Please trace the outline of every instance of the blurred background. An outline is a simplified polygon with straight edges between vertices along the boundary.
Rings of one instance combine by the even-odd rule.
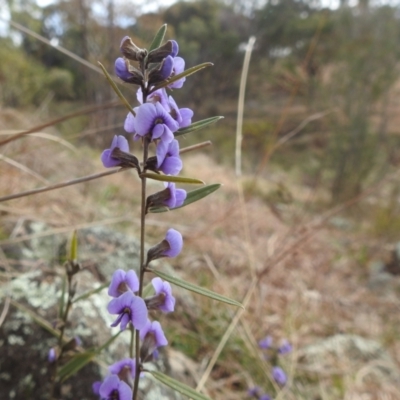
[[[247,387],[262,385],[278,398],[339,399],[399,399],[400,311],[400,193],[398,169],[400,161],[400,5],[394,1],[240,0],[148,1],[96,0],[0,0],[0,138],[50,121],[89,107],[91,112],[51,124],[44,130],[49,137],[30,136],[2,147],[0,196],[103,170],[98,156],[116,134],[124,134],[125,108],[120,105],[103,107],[117,98],[97,67],[99,60],[112,75],[114,61],[119,55],[120,40],[128,34],[139,47],[147,47],[161,24],[168,23],[167,38],[177,40],[187,68],[209,60],[215,65],[188,78],[183,88],[172,93],[179,106],[194,109],[194,121],[217,115],[226,117],[210,128],[181,139],[181,148],[205,139],[214,142],[211,150],[185,155],[183,175],[225,184],[215,197],[163,217],[165,223],[178,220],[184,227],[187,249],[176,267],[193,280],[241,300],[250,292],[252,297],[242,320],[214,368],[209,389],[216,398],[245,399]],[[139,205],[135,195],[139,183],[130,184],[120,175],[57,193],[1,203],[0,244],[7,244],[21,220],[39,220],[53,227],[72,231],[78,224],[114,224],[120,231],[131,231],[123,216]],[[174,346],[199,363],[212,355],[234,314],[203,301],[195,322],[188,316],[177,318],[171,332],[188,334]],[[371,374],[378,358],[340,353],[329,366],[323,353],[314,364],[308,360],[307,346],[349,334],[374,341],[392,364],[389,373]],[[265,381],[270,372],[257,349],[257,341],[269,334],[276,339],[288,338],[294,345],[294,355],[285,365],[292,383],[283,391]],[[239,88],[246,46],[251,36],[256,37],[250,61],[244,108],[242,155],[243,173],[239,180],[235,175],[235,138]],[[120,90],[136,106],[135,89],[121,83]],[[149,230],[149,238],[158,233],[156,224]],[[211,327],[216,335],[207,335]]]

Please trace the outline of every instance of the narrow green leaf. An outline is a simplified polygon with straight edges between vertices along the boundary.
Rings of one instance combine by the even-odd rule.
[[[164,38],[167,28],[167,24],[165,24],[161,26],[154,38],[150,46],[148,51],[149,53],[153,50],[161,46],[162,42],[163,42]]]
[[[98,63],[103,71],[104,74],[106,78],[112,87],[115,92],[127,108],[134,116],[136,115],[134,111],[127,100],[123,95],[118,88],[116,84],[112,78],[108,73],[104,66],[99,62]]]
[[[213,64],[209,62],[206,62],[190,68],[186,70],[179,74],[175,75],[167,80],[160,83],[152,88],[151,93],[161,88],[165,87],[178,80],[184,77],[186,77],[195,73],[207,67],[213,66]]]
[[[147,270],[153,273],[163,279],[175,285],[196,293],[215,300],[239,307],[244,308],[240,303],[236,301],[229,298],[207,289],[179,279],[177,278],[159,271],[152,268],[148,268]]]
[[[168,182],[187,183],[190,184],[204,184],[204,182],[200,180],[193,178],[182,177],[176,176],[164,175],[153,173],[149,173],[148,172],[140,174],[140,177],[144,177],[155,180],[159,181]]]
[[[101,291],[105,288],[109,286],[109,283],[105,283],[100,286],[87,292],[86,292],[73,300],[72,303],[76,303],[79,301],[87,298],[94,294],[95,294]]]
[[[62,283],[62,291],[59,304],[58,317],[58,318],[62,319],[64,312],[65,302],[66,284],[66,276],[64,273]]]
[[[78,258],[78,242],[77,231],[75,230],[74,229],[71,240],[70,249],[69,260],[74,261],[76,261]]]
[[[175,210],[184,207],[201,199],[209,195],[221,187],[221,184],[212,184],[194,190],[187,193],[187,197],[181,206],[175,208],[169,209],[168,207],[160,206],[154,207],[150,207],[148,211],[152,213],[159,213],[171,210]]]
[[[59,369],[57,374],[60,380],[64,381],[73,375],[74,375],[81,369],[90,362],[91,362],[96,355],[95,351],[87,351],[83,353],[78,353],[73,356],[70,360]]]
[[[218,121],[219,120],[225,118],[222,116],[214,116],[216,117],[212,117],[199,121],[198,121],[185,128],[182,128],[175,132],[174,135],[175,137],[183,135],[197,130],[205,128],[205,127]]]
[[[149,371],[145,370],[153,375],[156,379],[165,385],[182,394],[194,400],[211,400],[210,398],[196,391],[192,388],[158,371]]]

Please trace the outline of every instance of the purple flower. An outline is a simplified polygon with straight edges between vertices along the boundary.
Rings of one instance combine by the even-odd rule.
[[[145,299],[147,305],[149,309],[157,308],[162,311],[166,313],[174,311],[175,301],[176,301],[172,294],[171,285],[167,282],[161,280],[163,279],[157,277],[151,280],[155,291],[155,295],[149,299]]]
[[[97,381],[92,384],[92,390],[94,394],[99,395],[99,391],[101,386],[103,382],[99,381]]]
[[[284,340],[282,344],[278,349],[278,353],[282,355],[286,354],[292,351],[292,347],[288,340]]]
[[[260,400],[272,400],[270,396],[266,394],[264,394],[260,396],[259,399]]]
[[[109,303],[107,309],[110,314],[119,314],[118,317],[115,321],[111,326],[113,327],[120,325],[121,330],[124,330],[130,321],[135,328],[141,330],[145,325],[147,320],[148,312],[147,308],[144,301],[141,297],[135,296],[132,292],[128,291],[117,298],[112,299]]]
[[[260,389],[261,390],[258,386],[253,386],[255,387],[249,388],[247,392],[248,396],[253,397],[258,397],[260,393]]]
[[[181,160],[179,156],[179,142],[174,138],[169,144],[161,140],[157,145],[156,151],[157,161],[157,168],[161,171],[168,175],[177,175],[181,170],[183,165]]]
[[[147,96],[146,103],[152,103],[154,104],[158,102],[162,105],[167,112],[170,112],[170,106],[168,96],[166,91],[164,87],[153,92]],[[136,95],[138,102],[142,104],[143,102],[143,93],[141,88],[140,87],[137,91]]]
[[[132,390],[128,384],[121,380],[115,375],[109,375],[104,381],[101,385],[99,389],[99,394],[102,400],[116,400],[114,399],[123,400],[132,400]]]
[[[266,336],[266,337],[258,342],[259,347],[262,349],[267,349],[271,347],[272,345],[272,341],[273,341],[271,336]]]
[[[169,257],[174,257],[178,255],[181,251],[183,246],[183,242],[182,235],[177,231],[171,228],[167,231],[165,239],[169,246],[169,249],[164,251],[162,255]]]
[[[165,184],[166,188],[170,190],[170,195],[169,199],[168,199],[163,202],[167,207],[172,208],[180,207],[183,203],[187,196],[187,194],[186,190],[182,189],[176,189],[175,184],[176,183],[170,182],[166,183]]]
[[[174,139],[173,131],[174,132],[179,128],[179,124],[173,119],[160,103],[145,103],[135,109],[136,113],[136,116],[133,120],[133,130],[135,133],[134,139],[136,140],[140,137],[150,135],[152,140],[159,139],[168,143]],[[127,124],[127,121],[125,121],[125,128]]]
[[[123,370],[128,370],[132,378],[136,377],[135,376],[135,367],[136,369],[135,359],[127,358],[124,359],[119,361],[113,364],[108,368],[110,373],[115,375],[119,375]]]
[[[176,57],[173,59],[174,63],[172,72],[172,76],[177,75],[183,72],[185,67],[185,62],[183,58],[179,57]],[[174,89],[182,88],[183,85],[186,79],[186,77],[184,77],[168,85],[169,88]]]
[[[175,56],[177,55],[179,51],[179,47],[178,43],[174,40],[172,40],[168,41],[172,43],[172,47],[171,54],[169,54],[173,57],[177,57]]]
[[[147,356],[153,353],[158,347],[165,346],[168,344],[168,340],[166,338],[159,322],[155,321],[151,322],[149,319],[144,327],[144,328],[140,330],[140,338],[142,341],[141,351],[141,356],[144,361],[147,357]]]
[[[173,96],[169,96],[169,103],[172,117],[178,122],[179,126],[179,128],[183,128],[188,126],[191,124],[191,120],[194,114],[192,110],[188,108],[183,108],[179,109],[175,101],[172,97]]]
[[[108,294],[113,297],[118,297],[122,294],[129,290],[136,293],[139,289],[139,281],[135,271],[134,270],[130,270],[126,272],[121,269],[117,269],[113,274],[111,282],[108,290]]]
[[[287,380],[287,377],[285,372],[280,367],[276,366],[272,368],[272,376],[276,383],[282,386],[286,384]]]
[[[54,348],[50,348],[49,352],[48,353],[48,362],[52,363],[56,361],[57,357],[57,356],[56,352]]]
[[[120,135],[115,135],[112,141],[112,143],[110,149],[108,149],[104,150],[101,156],[102,164],[103,162],[104,167],[109,168],[117,166],[121,165],[121,161],[112,157],[112,152],[115,148],[119,148],[120,150],[124,152],[129,153],[129,145],[127,140],[124,136]]]
[[[129,72],[126,61],[121,57],[120,57],[116,59],[115,64],[115,72],[118,77],[124,81],[128,82],[133,79],[134,75],[133,74]]]
[[[162,66],[160,72],[160,74],[163,79],[164,80],[168,78],[172,73],[174,65],[174,58],[171,56],[167,56],[163,61]]]

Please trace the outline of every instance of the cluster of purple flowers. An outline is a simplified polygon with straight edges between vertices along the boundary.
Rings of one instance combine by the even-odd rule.
[[[267,336],[258,342],[259,348],[265,352],[264,357],[271,363],[272,367],[271,371],[271,375],[273,379],[278,385],[282,387],[286,384],[287,380],[287,375],[281,367],[277,365],[278,356],[286,354],[292,351],[292,347],[288,340],[283,340],[279,347],[273,347],[273,340],[271,336]],[[257,386],[248,389],[248,396],[255,398],[259,400],[271,400],[272,398],[267,394],[262,394],[261,388]]]
[[[185,61],[178,55],[178,44],[172,40],[149,52],[136,46],[129,37],[124,37],[120,46],[123,57],[118,58],[115,63],[115,71],[118,77],[125,82],[138,85],[137,98],[140,104],[131,111],[125,119],[124,128],[127,133],[132,134],[135,141],[141,139],[146,150],[150,144],[155,144],[154,157],[148,157],[145,150],[142,164],[130,153],[128,140],[122,135],[114,137],[110,148],[103,151],[101,159],[105,167],[132,167],[138,170],[139,175],[147,170],[172,176],[178,174],[182,168],[182,162],[179,156],[179,143],[175,138],[174,134],[178,129],[190,126],[193,113],[189,108],[179,108],[173,98],[167,94],[166,88],[177,89],[182,87],[186,78],[171,79],[184,71]],[[112,326],[124,330],[129,326],[139,332],[140,344],[140,352],[136,357],[122,360],[109,367],[109,376],[102,382],[96,382],[92,389],[103,399],[131,400],[133,393],[133,383],[142,369],[142,364],[153,359],[159,347],[167,345],[168,341],[159,322],[149,320],[148,310],[159,310],[165,313],[173,312],[176,299],[172,296],[170,284],[157,277],[152,280],[154,295],[147,298],[142,298],[139,278],[133,270],[126,271],[119,269],[114,272],[108,293],[112,298],[108,305],[108,312],[117,316]],[[181,252],[183,242],[181,233],[170,228],[162,241],[148,250],[146,262],[140,267],[142,276],[150,262],[161,257],[175,257]],[[187,195],[185,190],[176,188],[174,182],[165,182],[165,189],[147,197],[146,210],[153,206],[162,206],[172,208],[181,206],[185,200]]]

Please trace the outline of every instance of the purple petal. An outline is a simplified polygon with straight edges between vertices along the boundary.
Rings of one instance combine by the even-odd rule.
[[[168,56],[164,59],[161,70],[160,72],[163,79],[167,79],[172,73],[174,65],[174,61],[173,57],[169,56]]]
[[[155,335],[157,348],[158,347],[162,346],[166,346],[168,344],[168,340],[167,340],[159,322],[157,321],[153,321],[152,324],[152,329]]]
[[[282,344],[278,349],[278,353],[282,355],[286,354],[292,351],[292,347],[288,340],[284,340]]]
[[[154,139],[158,139],[163,135],[166,128],[167,127],[163,124],[156,124],[153,129],[152,132],[152,138]]]
[[[275,381],[280,385],[285,385],[285,384],[287,381],[287,377],[285,372],[279,367],[275,366],[272,370],[272,376]]]
[[[176,175],[181,171],[183,164],[180,158],[178,157],[167,157],[162,164],[159,169],[167,175]]]
[[[130,386],[125,382],[124,381],[120,381],[119,390],[119,400],[131,400],[132,398],[132,390]]]
[[[119,314],[123,311],[127,304],[131,296],[135,296],[130,292],[126,292],[121,295],[120,296],[110,300],[109,305],[108,303],[107,309],[110,314]]]
[[[136,133],[134,121],[135,121],[135,116],[130,112],[129,112],[125,120],[124,124],[124,128],[126,132],[131,133]]]
[[[158,118],[156,106],[151,103],[145,103],[138,107],[136,112],[136,116],[134,120],[134,125],[135,131],[138,135],[143,136],[147,135],[153,127],[155,120]]]
[[[165,239],[169,244],[170,248],[164,252],[164,256],[165,255],[169,257],[174,257],[178,255],[181,251],[183,246],[183,241],[182,236],[178,231],[171,228],[167,231]]]
[[[133,77],[133,75],[128,71],[125,60],[122,58],[120,57],[116,59],[114,68],[115,70],[116,75],[121,79],[125,81],[127,81]]]
[[[272,346],[272,342],[273,340],[271,336],[266,336],[266,337],[258,342],[259,347],[262,349],[267,349],[271,347]]]
[[[112,156],[112,152],[116,147],[120,148],[120,150],[127,152],[129,152],[129,146],[128,142],[124,136],[120,135],[115,135],[112,141],[112,143],[110,149],[107,149],[102,152],[101,157],[102,162],[104,166],[104,167],[108,168],[117,166],[121,164],[120,160],[114,159]]]
[[[99,391],[101,386],[103,382],[99,381],[97,381],[92,384],[92,390],[94,394],[99,395]]]
[[[187,194],[186,190],[182,189],[176,189],[175,195],[176,199],[175,206],[173,207],[181,207],[184,202],[187,196]]]
[[[101,385],[99,389],[99,393],[102,398],[104,398],[108,399],[113,391],[118,389],[120,381],[120,380],[117,375],[112,375],[107,377]]]
[[[174,60],[173,76],[181,73],[184,71],[185,63],[184,59],[180,57],[175,57]],[[183,85],[186,79],[186,77],[184,77],[180,79],[167,86],[172,89],[177,89],[182,88]]]
[[[164,204],[168,207],[170,208],[174,208],[176,203],[176,193],[175,184],[171,182],[167,183],[167,188],[169,189],[170,195],[169,199],[166,200],[162,203]]]
[[[126,313],[122,314],[121,313],[120,327],[121,331],[125,330],[128,324],[131,320],[129,315]]]
[[[133,270],[129,270],[126,274],[125,281],[130,289],[134,292],[137,292],[139,289],[139,280],[135,271]]]
[[[148,311],[146,305],[144,301],[141,297],[136,296],[132,299],[130,309],[131,307],[131,321],[134,327],[139,330],[143,328],[147,321],[148,313]]]
[[[126,357],[125,359],[118,361],[113,364],[108,368],[110,373],[112,374],[119,375],[122,370],[125,369],[129,369],[131,372],[131,376],[134,377],[135,375],[136,366],[135,363],[135,359],[127,358]]]
[[[170,40],[170,41],[172,44],[172,48],[171,55],[172,57],[176,57],[176,55],[177,55],[179,51],[179,47],[178,43],[174,40]]]
[[[158,277],[155,278],[153,278],[151,282],[152,282],[153,287],[155,291],[155,294],[160,294],[164,287],[162,279]]]
[[[180,123],[180,128],[183,128],[188,126],[191,125],[192,121],[192,116],[193,118],[194,113],[191,109],[187,108],[181,108],[180,110],[179,108],[180,115],[181,113],[182,120]]]
[[[164,160],[167,154],[168,150],[170,144],[163,142],[165,141],[160,141],[157,145],[156,150],[157,164],[158,168],[160,167]]]
[[[108,291],[108,295],[114,297],[118,297],[122,294],[121,293],[118,289],[118,288],[122,282],[123,284],[126,275],[125,271],[119,269],[115,271],[114,272],[111,281]]]

